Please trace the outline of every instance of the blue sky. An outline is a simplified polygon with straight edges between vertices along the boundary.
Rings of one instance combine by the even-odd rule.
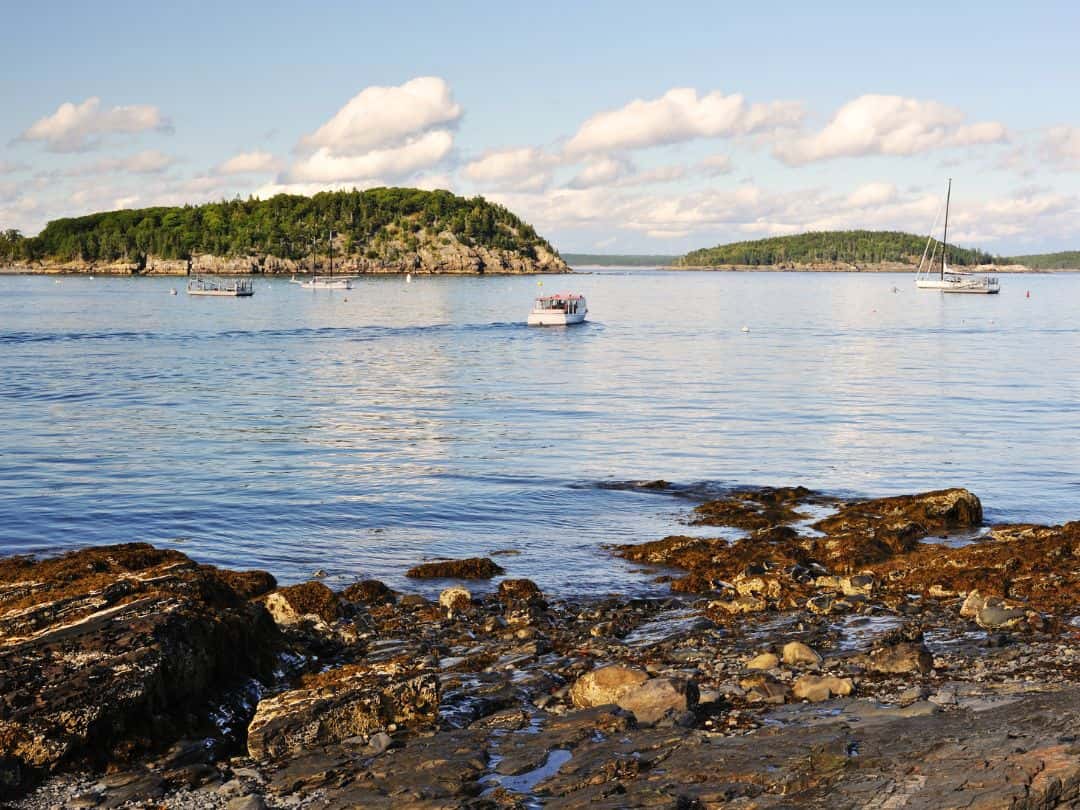
[[[409,4],[79,3],[5,3],[5,44],[0,82],[0,225],[36,232],[48,219],[106,209],[352,186],[419,185],[496,198],[528,218],[563,251],[672,252],[734,239],[828,227],[929,229],[947,176],[954,177],[954,220],[959,241],[1004,253],[1080,247],[1080,50],[1080,5],[1074,3],[992,4],[874,4],[556,3],[539,8],[503,3]]]

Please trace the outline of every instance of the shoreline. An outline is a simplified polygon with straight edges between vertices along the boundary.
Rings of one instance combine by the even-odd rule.
[[[607,549],[647,570],[672,593],[647,599],[609,595],[561,599],[516,576],[511,558],[426,562],[406,574],[445,585],[437,602],[366,579],[334,592],[317,579],[280,589],[270,573],[203,566],[180,553],[141,544],[90,548],[44,559],[0,559],[0,678],[13,689],[0,711],[0,765],[13,807],[94,806],[153,800],[160,807],[291,807],[314,800],[337,806],[524,807],[720,806],[740,799],[761,808],[820,803],[833,807],[864,807],[868,789],[930,807],[990,794],[1024,807],[1063,807],[1080,797],[1080,751],[1070,730],[1080,723],[1080,572],[1071,560],[1080,548],[1080,521],[1059,526],[984,525],[982,503],[963,488],[869,500],[851,500],[790,486],[737,490],[690,508],[688,523],[739,531],[735,540],[677,536]],[[654,493],[678,489],[658,480],[637,487]],[[498,583],[493,593],[473,595],[478,581]],[[86,720],[75,728],[63,720],[74,711]],[[932,762],[913,783],[911,767]],[[38,665],[47,647],[50,667]]]

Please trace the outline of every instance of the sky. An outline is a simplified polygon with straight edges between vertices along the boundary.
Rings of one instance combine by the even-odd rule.
[[[1080,2],[828,3],[480,3],[95,2],[0,1],[5,31],[0,76],[0,226],[35,234],[51,219],[103,210],[390,185],[440,188],[499,201],[529,221],[562,252],[674,254],[729,241],[832,228],[898,229],[927,234],[939,215],[947,178],[953,178],[949,241],[1006,255],[1080,248]]]

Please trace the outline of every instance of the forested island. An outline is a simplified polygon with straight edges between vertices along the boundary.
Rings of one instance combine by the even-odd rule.
[[[738,242],[692,251],[676,259],[671,265],[677,268],[763,268],[810,270],[908,270],[918,266],[927,248],[927,237],[896,231],[851,230],[810,232],[796,235]],[[994,255],[982,250],[948,245],[948,259],[950,266],[966,267],[991,265],[1021,269],[1080,269],[1080,252],[1011,257]],[[939,265],[942,252],[940,242],[930,242],[930,254],[935,254]]]
[[[569,272],[569,268],[549,242],[511,211],[482,197],[464,198],[448,192],[400,188],[322,192],[310,197],[283,194],[267,199],[237,199],[200,205],[121,210],[51,221],[37,236],[27,237],[14,230],[0,231],[0,263],[31,272],[191,273],[196,272],[253,273],[288,273],[327,269],[331,247],[336,271],[359,273],[392,272],[480,273]]]

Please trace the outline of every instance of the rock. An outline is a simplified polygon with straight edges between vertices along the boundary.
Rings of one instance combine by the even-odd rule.
[[[427,563],[413,567],[406,572],[406,576],[412,578],[444,578],[467,579],[489,579],[497,575],[504,573],[504,569],[488,558],[470,558],[459,560],[446,560]]]
[[[576,708],[588,708],[610,704],[618,704],[622,697],[648,680],[647,672],[635,667],[619,665],[612,665],[590,671],[581,676],[573,685],[570,691],[570,699]]]
[[[768,652],[764,652],[750,659],[745,665],[747,669],[754,670],[767,670],[776,668],[779,664],[779,659],[774,653]]]
[[[214,571],[216,576],[227,584],[241,596],[247,599],[255,598],[274,590],[277,586],[277,581],[272,575],[265,571],[258,570],[244,571],[237,571],[226,569],[218,569],[208,566],[210,570]]]
[[[615,701],[620,708],[633,713],[639,724],[644,726],[653,725],[666,716],[676,716],[693,709],[697,706],[699,695],[696,684],[692,681],[680,678],[653,678],[626,692]]]
[[[730,600],[719,600],[710,602],[706,609],[706,615],[712,616],[733,615],[761,612],[767,609],[768,605],[764,599],[754,596],[739,596]]]
[[[840,678],[832,676],[803,675],[792,684],[792,694],[797,699],[803,699],[813,702],[818,702],[826,700],[833,696],[847,696],[853,692],[854,686],[851,678]]]
[[[439,604],[444,610],[449,617],[462,614],[469,610],[472,604],[472,595],[468,590],[459,586],[454,586],[441,591],[439,598]]]
[[[195,563],[180,552],[156,549],[144,543],[90,548],[39,561],[24,556],[0,560],[0,770],[0,792],[19,793],[37,776],[62,767],[127,759],[152,742],[161,745],[189,734],[205,733],[212,699],[252,678],[270,678],[280,637],[265,609],[244,599],[230,584],[237,576]]]
[[[342,741],[351,737],[384,731],[392,725],[402,728],[420,729],[433,726],[437,720],[440,696],[439,680],[434,672],[417,670],[392,662],[386,665],[350,665],[305,678],[302,687],[261,700],[248,729],[248,752],[253,759],[274,759],[297,754],[313,747]]]
[[[394,591],[379,580],[369,579],[354,583],[343,590],[340,596],[349,601],[370,606],[392,604],[397,600]]]
[[[538,586],[532,581],[528,579],[506,579],[499,582],[498,595],[500,600],[507,603],[526,602],[536,602],[543,601],[543,594]]]
[[[1010,608],[995,604],[987,604],[977,612],[976,619],[977,624],[985,629],[1008,629],[1025,623],[1027,616],[1026,610]]]
[[[306,621],[321,621],[329,625],[341,617],[341,606],[337,595],[321,582],[312,581],[282,588],[266,596],[263,603],[277,624],[284,626],[291,626]]]
[[[266,804],[262,797],[256,794],[250,794],[231,799],[226,805],[226,810],[266,810]]]
[[[816,666],[820,665],[822,661],[822,657],[807,645],[801,642],[794,641],[785,644],[782,650],[782,659],[785,664],[789,666]]]
[[[962,618],[975,619],[979,612],[986,604],[986,599],[977,589],[969,591],[960,609],[959,614]]]
[[[886,674],[929,673],[933,668],[933,657],[922,643],[903,642],[894,645],[874,650],[864,659],[869,671]]]
[[[771,676],[764,673],[759,673],[739,680],[739,685],[745,692],[745,700],[750,703],[783,704],[791,693],[790,688]]]
[[[392,738],[385,732],[377,732],[371,736],[365,749],[365,753],[369,753],[373,755],[377,755],[382,753],[389,749],[392,744]]]

